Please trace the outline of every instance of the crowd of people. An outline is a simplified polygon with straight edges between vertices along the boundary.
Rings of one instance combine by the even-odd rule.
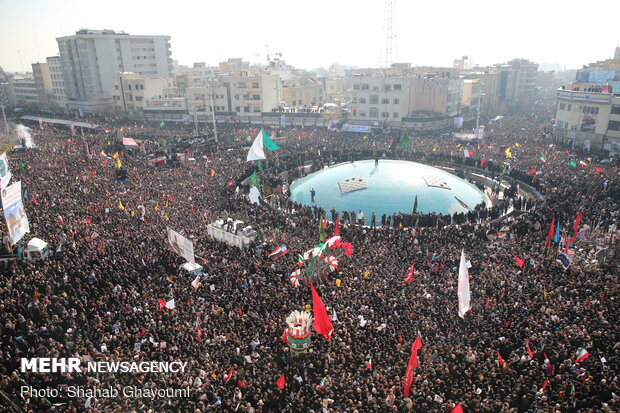
[[[219,125],[220,143],[184,148],[196,162],[181,161],[173,167],[149,166],[148,159],[169,142],[192,138],[193,130],[182,126],[105,125],[110,131],[123,126],[123,135],[150,142],[133,152],[118,146],[114,132],[84,130],[84,137],[50,125],[31,124],[35,148],[8,154],[14,182],[21,181],[31,234],[63,249],[56,257],[33,262],[14,260],[4,266],[0,283],[0,403],[27,411],[188,412],[218,411],[237,412],[450,412],[459,402],[465,412],[611,412],[620,410],[618,300],[617,248],[620,193],[617,162],[600,163],[594,155],[574,152],[544,133],[549,113],[532,113],[504,118],[488,127],[485,144],[468,147],[468,156],[449,138],[416,133],[409,148],[392,150],[388,136],[364,136],[330,131],[289,129],[278,131],[280,150],[271,152],[261,166],[245,161],[255,126]],[[343,221],[339,233],[355,250],[326,281],[315,286],[327,308],[334,330],[330,340],[314,333],[309,353],[294,358],[282,336],[287,315],[312,303],[309,285],[292,286],[288,276],[296,267],[297,255],[317,244],[319,212],[286,198],[286,188],[312,164],[316,169],[350,159],[373,159],[378,156],[441,165],[477,167],[495,178],[505,175],[522,215],[506,216],[507,203],[478,209],[457,219],[420,214],[392,218],[391,226],[378,217],[376,227]],[[20,371],[21,357],[77,357],[97,360],[188,361],[185,372],[120,374],[30,373]],[[35,397],[21,387],[56,388],[70,385],[98,388],[136,386],[148,388],[190,388],[189,398],[102,398]],[[260,231],[264,249],[241,250],[209,238],[206,228],[213,220],[235,216]],[[185,261],[172,251],[165,235],[168,226],[193,241],[197,262],[205,268],[198,287],[191,286],[195,276],[178,268]],[[457,314],[457,273],[462,249],[470,262],[471,311],[461,318]],[[586,236],[567,249],[574,260],[566,270],[554,260],[571,235],[578,210],[584,215],[578,229],[589,228]],[[418,336],[423,344],[409,395],[403,395],[403,381],[412,343]],[[254,171],[273,195],[270,203],[251,203],[247,196],[248,178]],[[552,219],[560,224],[563,242],[545,245]],[[539,200],[514,190],[520,181],[541,193]],[[267,254],[284,243],[291,252],[275,260]],[[176,302],[175,308],[160,308],[159,299]],[[403,283],[414,261],[413,283]],[[119,162],[127,177],[120,183],[117,173]],[[591,355],[576,363],[581,347]],[[284,388],[276,382],[284,374]],[[325,230],[331,235],[334,221]]]

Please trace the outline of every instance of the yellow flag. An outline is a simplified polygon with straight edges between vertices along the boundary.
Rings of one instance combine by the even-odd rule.
[[[169,205],[169,201],[167,198],[166,201],[165,207],[168,207]]]
[[[363,276],[365,279],[369,278],[369,272],[367,269],[365,272],[364,270]]]
[[[311,312],[311,305],[307,304],[305,307],[307,313],[308,311],[308,313]]]
[[[216,175],[215,171],[212,169],[211,170],[210,174],[212,177]]]
[[[120,157],[116,159],[116,162],[115,166],[118,170],[119,169],[122,167],[122,163],[121,162]]]
[[[433,151],[434,153],[437,149],[435,146],[433,149]]]
[[[506,148],[505,153],[506,158],[512,158],[511,148]]]
[[[520,147],[521,146],[520,143],[516,142],[515,145],[516,147]]]
[[[341,285],[341,279],[336,279],[336,284],[339,288]]]
[[[112,159],[117,159],[119,156],[118,152],[114,153],[112,157],[114,158]]]
[[[121,200],[119,200],[118,207],[121,210],[125,210],[125,208],[122,203]]]
[[[157,202],[154,208],[155,211],[158,211],[159,210],[159,206]]]
[[[132,209],[130,213],[131,217],[134,217],[135,213],[134,209],[133,211]]]
[[[546,289],[546,287],[544,287],[543,292],[543,296],[545,300],[547,299],[548,295]]]

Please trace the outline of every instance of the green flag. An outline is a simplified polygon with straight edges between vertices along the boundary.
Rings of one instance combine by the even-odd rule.
[[[250,175],[250,180],[251,186],[253,186],[260,190],[260,185],[259,178],[255,170],[251,176]]]
[[[280,149],[276,143],[271,139],[264,129],[261,130],[261,131],[263,142],[264,147],[268,149],[270,151],[275,151],[279,149]]]
[[[165,126],[165,124],[163,120],[162,120],[159,125],[161,127]]]
[[[25,167],[24,163],[21,161],[20,160],[19,165],[20,169],[24,169]]]
[[[578,165],[573,161],[571,161],[570,164],[571,166],[575,167]]]
[[[407,133],[407,132],[404,128],[401,132],[400,139],[400,147],[401,149],[405,149],[409,147],[411,144],[411,140]]]
[[[259,171],[263,171],[263,166],[261,160],[257,160],[257,164],[258,168]]]

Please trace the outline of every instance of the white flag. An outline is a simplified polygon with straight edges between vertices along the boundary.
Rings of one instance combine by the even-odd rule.
[[[192,281],[191,285],[194,289],[198,289],[199,285],[200,275],[197,275],[195,279]]]
[[[247,161],[265,160],[266,158],[264,151],[263,139],[262,134],[262,129],[257,135],[247,155]]]
[[[169,309],[174,309],[175,307],[175,300],[173,299],[167,302],[166,303],[165,307]]]
[[[470,310],[470,298],[469,277],[468,270],[465,258],[464,250],[462,250],[459,269],[458,288],[457,292],[458,296],[458,315],[462,318],[464,318],[465,313]]]

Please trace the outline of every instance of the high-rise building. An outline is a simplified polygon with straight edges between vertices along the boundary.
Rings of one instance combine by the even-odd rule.
[[[620,80],[620,58],[606,60],[590,64],[577,72],[576,80],[568,87],[562,87],[557,90],[557,101],[554,132],[557,139],[583,149],[597,151],[604,150],[610,153],[620,153]]]
[[[60,56],[53,56],[46,58],[50,73],[52,86],[52,98],[53,102],[61,106],[66,106],[67,100],[64,85],[64,80],[63,76],[61,63]]]
[[[48,106],[51,99],[53,93],[51,76],[50,69],[48,63],[32,63],[33,74],[33,78],[35,82],[37,90],[38,98],[38,103],[46,108]]]
[[[112,105],[112,90],[117,73],[122,72],[134,72],[146,77],[170,77],[172,66],[170,46],[170,36],[153,36],[131,35],[111,30],[79,30],[75,35],[57,38],[66,93],[68,104],[71,109],[81,109],[87,112],[93,112],[109,110]]]

